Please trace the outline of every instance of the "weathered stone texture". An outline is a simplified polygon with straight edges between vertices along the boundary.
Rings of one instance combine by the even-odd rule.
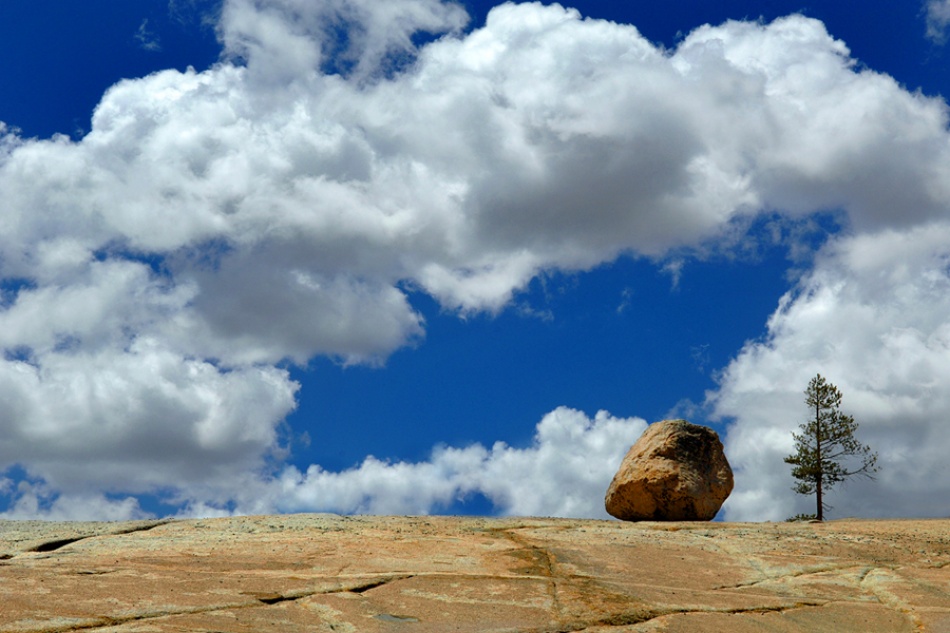
[[[0,633],[189,633],[386,632],[541,632],[634,633],[661,632],[749,633],[753,631],[863,633],[870,631],[950,633],[950,521],[839,521],[817,524],[629,523],[590,520],[375,517],[294,515],[126,524],[24,524],[0,521]]]
[[[607,512],[617,518],[630,521],[649,520],[689,521],[713,519],[733,488],[733,476],[718,436],[712,429],[682,420],[666,420],[650,425],[628,452],[606,493],[605,504]]]

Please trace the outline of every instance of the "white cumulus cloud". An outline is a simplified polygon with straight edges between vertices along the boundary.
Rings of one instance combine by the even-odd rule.
[[[184,357],[149,339],[139,337],[124,350],[77,351],[69,348],[22,360],[9,359],[0,364],[0,462],[8,464],[21,463],[30,475],[42,479],[57,490],[71,492],[94,490],[143,493],[167,487],[183,488],[196,481],[228,488],[237,475],[262,468],[267,452],[278,449],[275,422],[284,418],[294,407],[296,384],[289,380],[285,371],[269,367],[250,367],[224,372],[208,362]]]
[[[498,512],[510,515],[584,517],[608,518],[603,505],[606,490],[625,453],[646,428],[646,421],[636,418],[617,418],[602,410],[592,419],[574,409],[560,407],[546,415],[538,424],[532,445],[526,448],[516,448],[500,442],[488,449],[478,444],[463,448],[437,447],[428,461],[419,463],[389,463],[369,456],[359,467],[343,472],[328,472],[313,465],[304,473],[289,467],[281,476],[272,501],[279,510],[388,514],[426,514],[473,494],[480,494],[490,500]]]
[[[271,478],[258,477],[246,464],[244,471],[226,469],[230,464],[187,465],[199,455],[184,455],[176,467],[188,470],[177,477],[159,473],[158,478],[175,483],[178,493],[174,500],[182,506],[184,515],[213,516],[235,513],[320,512],[388,514],[431,514],[479,494],[488,499],[498,514],[606,518],[604,494],[625,453],[646,428],[646,422],[638,418],[617,418],[602,410],[592,418],[579,411],[562,406],[542,417],[530,446],[521,449],[499,442],[489,449],[478,443],[462,448],[441,446],[434,449],[428,462],[392,462],[369,456],[357,467],[341,472],[329,472],[314,464],[303,472],[290,465]],[[12,480],[0,481],[0,490],[15,500],[1,518],[90,519],[126,519],[147,517],[133,496],[107,497],[100,493],[89,493],[82,470],[91,466],[87,463],[58,466],[59,472],[80,478],[84,485],[71,485],[55,478],[50,482],[20,482],[14,491]],[[208,442],[223,442],[234,429],[208,429]],[[101,488],[109,488],[108,478],[121,474],[122,466],[110,473],[108,463],[103,463]],[[148,471],[147,454],[130,456]],[[120,447],[106,445],[96,459]],[[135,482],[125,484],[121,489],[136,492]],[[153,442],[163,439],[158,432]]]
[[[800,512],[815,512],[814,499],[797,497],[791,490],[790,467],[781,460],[794,451],[791,434],[808,416],[803,393],[810,379],[819,373],[838,386],[844,396],[842,408],[859,422],[858,439],[880,453],[880,471],[875,482],[858,479],[839,485],[827,499],[834,507],[833,516],[947,516],[946,500],[950,494],[950,468],[945,457],[950,448],[950,396],[944,388],[950,378],[950,223],[944,222],[906,231],[889,230],[835,240],[822,251],[814,269],[782,303],[769,322],[766,340],[749,343],[723,373],[720,389],[711,401],[717,414],[734,420],[726,432],[726,451],[736,471],[736,490],[725,505],[727,519],[782,519]]]

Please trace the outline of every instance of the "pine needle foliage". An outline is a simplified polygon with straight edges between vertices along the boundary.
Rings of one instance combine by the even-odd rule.
[[[840,410],[842,394],[836,387],[819,374],[810,381],[805,393],[810,416],[808,421],[800,425],[801,433],[793,433],[797,451],[783,460],[792,466],[792,476],[798,481],[792,489],[802,495],[816,495],[817,510],[815,515],[818,521],[824,520],[824,511],[832,509],[824,500],[824,493],[838,483],[857,475],[873,478],[873,473],[877,472],[877,453],[872,453],[869,446],[860,444],[854,436],[858,426],[852,416],[843,414]]]

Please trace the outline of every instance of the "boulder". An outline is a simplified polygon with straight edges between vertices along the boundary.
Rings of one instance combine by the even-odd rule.
[[[607,491],[605,502],[607,512],[618,519],[629,521],[649,520],[660,521],[707,521],[713,519],[733,487],[733,475],[717,433],[708,427],[692,424],[685,420],[678,419],[659,422],[650,425],[628,452]]]

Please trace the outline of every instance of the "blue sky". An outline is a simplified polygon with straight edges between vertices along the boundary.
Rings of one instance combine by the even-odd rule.
[[[830,500],[839,515],[945,516],[950,479],[945,460],[949,370],[950,140],[947,125],[949,3],[871,2],[574,3],[574,9],[557,5],[335,0],[85,2],[49,11],[32,2],[12,0],[0,6],[0,120],[6,125],[0,148],[0,275],[2,279],[0,397],[0,513],[7,517],[130,518],[149,515],[308,511],[408,513],[434,512],[603,516],[603,492],[622,455],[648,423],[674,415],[712,426],[722,435],[738,483],[721,516],[731,520],[774,520],[809,510],[811,501],[793,495],[784,457],[803,414],[802,390],[818,371],[840,386],[865,440],[882,453],[880,478],[851,484]]]

